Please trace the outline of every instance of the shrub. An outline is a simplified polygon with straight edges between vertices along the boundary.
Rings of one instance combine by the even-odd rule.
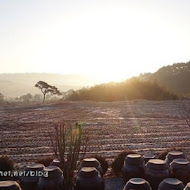
[[[44,158],[36,160],[35,163],[39,163],[42,164],[46,167],[50,165],[53,160],[53,158],[51,157],[47,157],[49,158]]]
[[[87,131],[82,130],[82,125],[81,125],[77,123],[73,126],[72,126],[61,124],[55,124],[53,128],[54,128],[54,132],[49,132],[49,136],[51,141],[51,145],[56,158],[57,157],[60,161],[60,167],[63,171],[65,186],[67,190],[71,190],[73,185],[74,173],[74,172],[77,168],[77,166],[79,158],[83,159],[86,153],[88,145],[89,139],[87,133]]]
[[[124,163],[125,157],[129,154],[137,153],[131,150],[126,150],[118,154],[114,160],[111,165],[113,171],[116,176],[121,176],[122,168]]]
[[[108,168],[108,163],[105,158],[99,155],[95,155],[94,158],[96,158],[100,163],[101,167],[103,171],[103,176],[105,174]]]
[[[14,164],[12,160],[10,160],[8,156],[3,156],[1,157],[0,158],[0,171],[4,172],[7,171],[13,171],[14,167]],[[9,177],[1,177],[0,175],[0,179],[3,180],[9,179]]]

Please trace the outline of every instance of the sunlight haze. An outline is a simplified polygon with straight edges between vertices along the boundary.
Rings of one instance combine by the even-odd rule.
[[[35,72],[39,73],[88,74],[95,76],[104,82],[121,80],[147,72],[154,72],[161,67],[165,65],[169,65],[178,62],[186,62],[190,60],[190,1],[186,0],[145,0],[85,1],[75,1],[71,0],[67,1],[33,0],[0,0],[0,57],[1,73],[14,73]]]

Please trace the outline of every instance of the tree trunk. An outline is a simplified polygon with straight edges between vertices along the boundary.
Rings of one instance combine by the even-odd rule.
[[[43,99],[43,105],[45,101],[45,96],[46,94],[44,92],[43,96],[44,94]]]

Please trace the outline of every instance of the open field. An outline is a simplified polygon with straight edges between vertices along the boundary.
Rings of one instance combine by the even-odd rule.
[[[182,148],[186,154],[190,155],[190,129],[180,115],[178,109],[180,101],[138,101],[105,103],[89,102],[66,102],[61,104],[41,105],[30,105],[26,106],[22,105],[16,106],[6,106],[0,107],[0,136],[0,154],[7,154],[16,162],[32,161],[40,158],[49,156],[53,153],[49,147],[48,133],[47,131],[51,130],[51,123],[65,121],[65,123],[83,122],[86,129],[88,129],[91,139],[91,146],[87,154],[100,154],[110,160],[121,151],[127,149],[138,150],[141,154],[148,151],[159,152],[167,148],[176,147]],[[185,101],[185,103],[189,105],[190,101]]]

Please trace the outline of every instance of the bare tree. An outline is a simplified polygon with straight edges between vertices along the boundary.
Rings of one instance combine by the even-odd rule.
[[[49,133],[50,138],[53,151],[56,157],[60,160],[61,164],[61,168],[63,171],[64,178],[66,189],[71,190],[73,185],[74,173],[74,172],[77,168],[78,167],[80,162],[84,157],[86,153],[87,149],[89,145],[89,139],[87,134],[88,133],[83,130],[82,131],[82,126],[76,122],[75,126],[71,126],[62,124],[56,124],[55,123],[53,132]]]
[[[61,92],[54,86],[52,86],[43,81],[40,81],[36,83],[35,86],[36,87],[40,89],[43,95],[43,104],[45,102],[45,98],[47,93],[51,93],[53,95],[61,95]]]
[[[186,102],[185,100],[183,103],[183,101],[178,105],[178,109],[181,116],[189,127],[190,127],[190,102],[188,101]]]

